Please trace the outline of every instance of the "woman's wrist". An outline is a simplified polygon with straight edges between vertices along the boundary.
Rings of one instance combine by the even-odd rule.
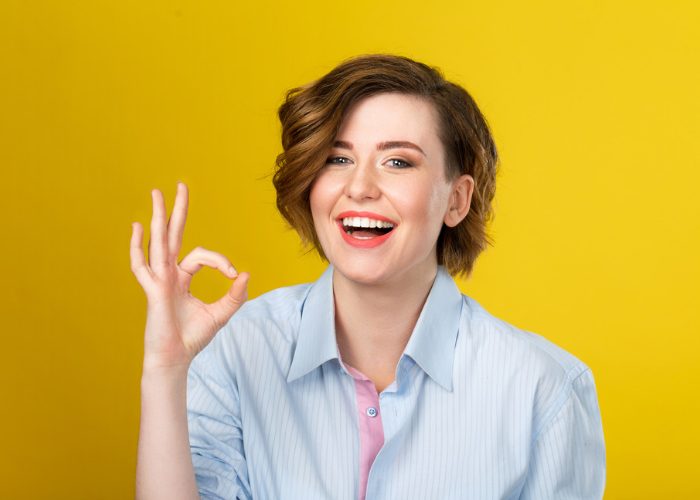
[[[142,383],[155,382],[179,381],[183,379],[186,379],[190,363],[166,364],[159,363],[154,361],[145,359],[144,361],[142,375]]]

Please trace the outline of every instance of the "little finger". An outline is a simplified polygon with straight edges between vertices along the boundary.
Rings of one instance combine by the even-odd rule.
[[[147,279],[150,278],[150,271],[146,262],[142,246],[143,227],[137,221],[132,224],[132,234],[130,242],[130,251],[131,269],[139,282],[143,285],[145,285]]]

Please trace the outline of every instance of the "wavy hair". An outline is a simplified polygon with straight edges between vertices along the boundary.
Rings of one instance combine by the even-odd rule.
[[[288,91],[278,113],[282,128],[281,136],[283,151],[277,157],[273,181],[277,194],[277,207],[283,217],[299,234],[304,245],[313,245],[322,258],[326,259],[315,231],[310,206],[310,193],[313,182],[324,165],[346,112],[353,104],[366,97],[387,92],[396,92],[424,98],[433,104],[439,115],[438,133],[446,154],[446,179],[451,180],[466,173],[473,177],[475,185],[468,214],[459,224],[451,228],[443,224],[437,243],[437,263],[445,266],[451,275],[470,275],[477,257],[489,245],[493,246],[493,238],[487,233],[486,226],[493,217],[492,202],[495,194],[498,154],[487,122],[470,94],[462,87],[445,79],[440,70],[403,56],[384,54],[370,54],[347,59],[321,78]]]

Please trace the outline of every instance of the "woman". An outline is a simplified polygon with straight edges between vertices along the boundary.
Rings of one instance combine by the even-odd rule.
[[[485,120],[466,90],[443,79],[437,70],[403,57],[371,54],[346,61],[319,80],[290,91],[280,109],[283,149],[274,179],[281,215],[331,264],[317,282],[278,289],[245,303],[248,273],[238,274],[224,255],[198,247],[177,263],[187,211],[187,188],[179,183],[174,209],[168,223],[162,194],[154,189],[148,265],[141,249],[142,227],[135,222],[131,243],[132,269],[148,297],[137,479],[138,498],[231,498],[298,499],[601,498],[605,479],[605,448],[592,371],[578,359],[538,335],[517,328],[494,317],[456,287],[451,275],[470,274],[476,258],[490,241],[485,232],[495,188],[497,152]],[[191,276],[205,265],[216,268],[234,281],[225,297],[208,306],[188,293]]]

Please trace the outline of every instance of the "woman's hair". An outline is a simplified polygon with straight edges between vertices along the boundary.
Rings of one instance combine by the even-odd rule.
[[[288,91],[278,113],[281,122],[283,152],[277,156],[273,183],[277,192],[277,207],[284,218],[299,234],[304,244],[312,244],[322,258],[326,259],[315,231],[310,206],[310,193],[313,182],[325,164],[346,112],[353,104],[368,96],[389,92],[396,92],[424,98],[433,104],[439,116],[439,136],[445,150],[447,180],[452,180],[465,173],[474,177],[475,185],[468,214],[457,226],[451,228],[443,224],[437,243],[438,264],[444,265],[450,274],[470,275],[477,256],[494,242],[486,232],[486,225],[493,218],[492,202],[495,192],[498,156],[487,122],[469,93],[460,86],[444,79],[440,70],[402,56],[373,53],[348,59],[319,79]]]

